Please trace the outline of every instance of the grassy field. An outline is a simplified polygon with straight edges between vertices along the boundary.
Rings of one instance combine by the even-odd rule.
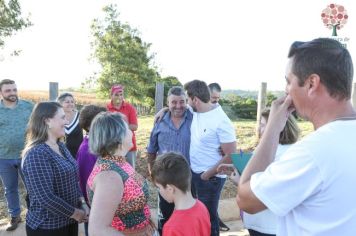
[[[245,150],[251,150],[255,148],[256,142],[256,137],[255,133],[256,125],[256,121],[252,120],[234,120],[233,123],[238,141],[238,148]],[[137,141],[138,148],[143,154],[147,145],[152,127],[153,127],[153,116],[143,116],[139,118],[139,128],[136,133]],[[301,136],[304,136],[312,131],[312,126],[310,122],[300,121],[298,123],[300,128],[302,132]]]

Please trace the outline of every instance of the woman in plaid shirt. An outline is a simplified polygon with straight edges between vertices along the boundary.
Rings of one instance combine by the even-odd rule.
[[[55,102],[43,102],[37,104],[32,113],[29,121],[27,135],[26,146],[23,152],[24,156],[22,165],[25,182],[30,198],[30,205],[26,217],[26,231],[28,236],[40,236],[44,235],[57,236],[78,236],[78,223],[87,221],[89,210],[85,202],[79,187],[78,171],[78,167],[76,162],[66,147],[59,139],[65,135],[64,127],[68,123],[61,105]]]

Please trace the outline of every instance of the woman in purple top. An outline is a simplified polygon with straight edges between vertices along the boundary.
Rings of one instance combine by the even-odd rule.
[[[80,113],[79,121],[80,127],[86,131],[86,133],[80,146],[77,153],[77,160],[79,168],[79,177],[80,187],[86,202],[89,206],[86,189],[87,180],[92,171],[93,168],[96,162],[97,157],[89,152],[89,141],[88,136],[91,123],[95,116],[101,112],[105,112],[106,108],[93,105],[88,105],[84,106]],[[86,236],[88,236],[88,223],[85,223],[85,232]]]

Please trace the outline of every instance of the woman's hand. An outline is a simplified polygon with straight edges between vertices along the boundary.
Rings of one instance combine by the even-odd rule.
[[[85,211],[81,209],[75,208],[75,210],[73,214],[70,218],[73,218],[75,220],[79,223],[85,222],[86,216],[86,215]]]
[[[89,218],[90,210],[90,209],[86,203],[83,203],[82,206],[82,208],[80,209],[84,210],[85,214],[85,217],[84,222],[87,222]]]

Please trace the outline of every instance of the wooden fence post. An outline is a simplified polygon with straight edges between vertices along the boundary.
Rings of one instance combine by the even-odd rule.
[[[259,133],[259,128],[260,124],[261,116],[262,111],[266,108],[267,98],[267,84],[266,82],[262,82],[260,88],[258,96],[258,102],[256,122],[256,137],[258,137]]]
[[[49,82],[49,100],[51,101],[55,101],[58,96],[58,82]]]
[[[352,95],[351,99],[353,107],[356,108],[356,83],[353,83],[352,90]]]
[[[158,82],[156,83],[155,98],[155,114],[163,108],[164,91],[164,82]]]

